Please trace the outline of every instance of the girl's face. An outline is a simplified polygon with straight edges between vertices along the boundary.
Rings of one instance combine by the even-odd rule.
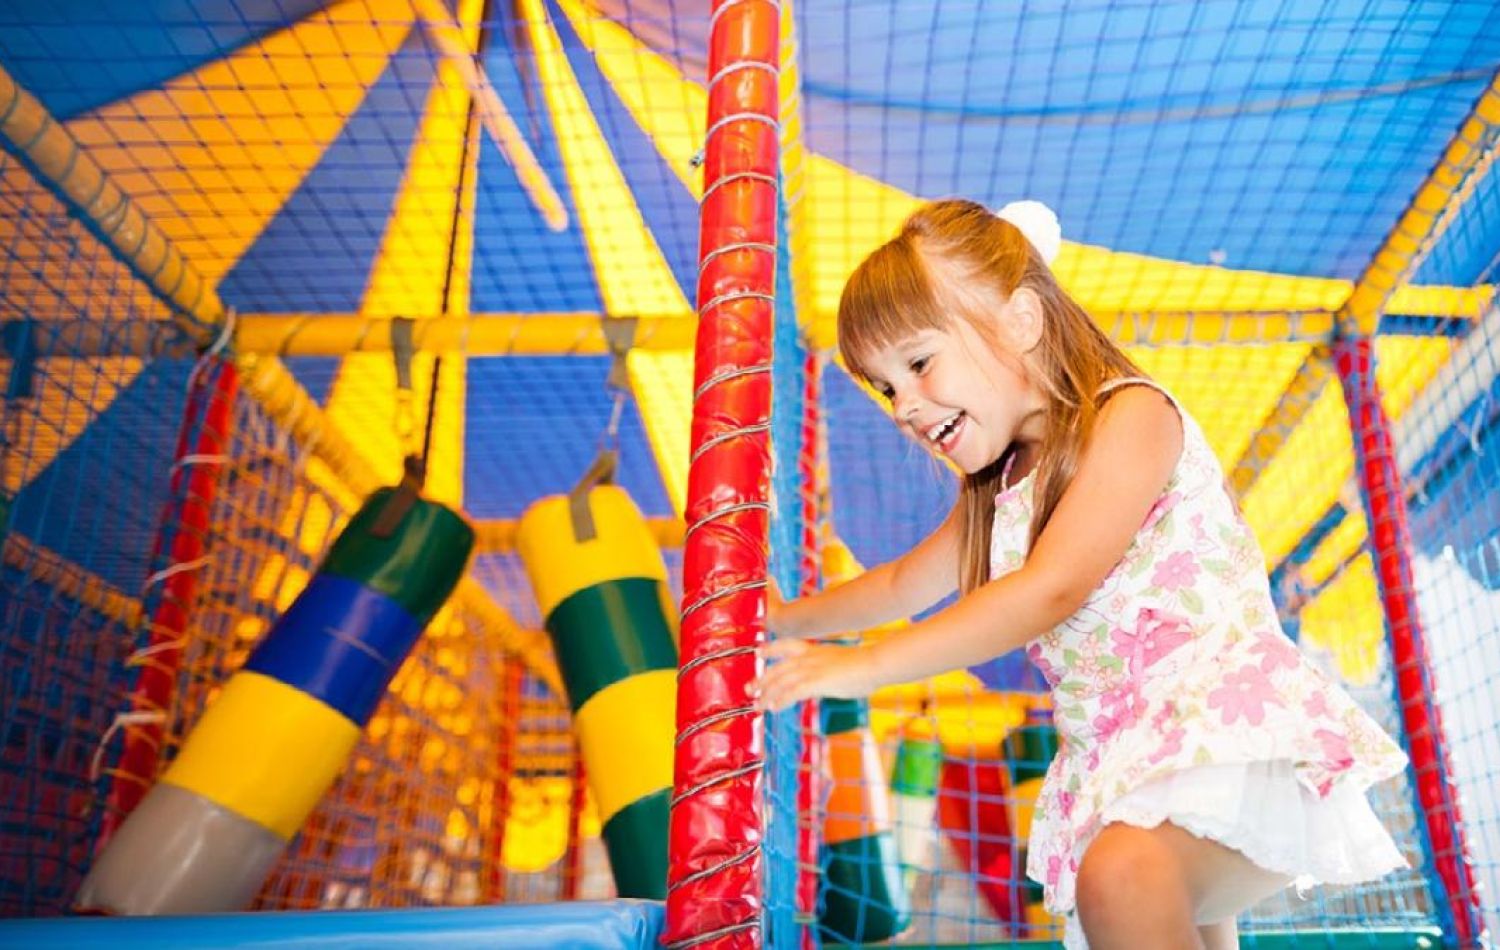
[[[972,474],[997,461],[1015,441],[1034,447],[1042,441],[1044,401],[1041,392],[1031,382],[1024,358],[1004,358],[966,319],[954,318],[947,330],[925,329],[879,350],[865,364],[872,386],[889,400],[895,422],[931,451],[943,454],[964,473]]]

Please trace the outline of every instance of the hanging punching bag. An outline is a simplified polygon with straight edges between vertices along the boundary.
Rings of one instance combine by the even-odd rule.
[[[542,499],[523,513],[517,535],[517,550],[525,566],[556,653],[618,893],[622,897],[665,899],[669,802],[672,788],[677,664],[676,621],[662,555],[642,515],[622,488],[607,485]]]
[[[282,850],[338,776],[369,719],[414,643],[459,581],[474,543],[474,532],[458,514],[440,504],[418,498],[412,486],[376,491],[339,535],[315,576],[204,712],[161,779],[125,821],[91,869],[76,899],[77,908],[129,915],[201,913],[244,909],[253,899]]]

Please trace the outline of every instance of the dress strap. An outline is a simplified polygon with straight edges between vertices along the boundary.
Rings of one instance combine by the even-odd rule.
[[[1119,389],[1134,385],[1145,386],[1154,390],[1162,395],[1175,407],[1181,412],[1181,408],[1173,395],[1159,383],[1147,377],[1118,377],[1105,382],[1096,393],[1101,397],[1107,396]]]
[[[1013,450],[1008,456],[1002,471],[1000,480],[1002,492],[1010,490],[1010,475],[1016,458],[1016,454]]]
[[[1117,377],[1107,381],[1098,389],[1097,394],[1101,396],[1107,395],[1120,388],[1132,385],[1144,385],[1162,392],[1166,394],[1162,387],[1153,380],[1146,377]]]

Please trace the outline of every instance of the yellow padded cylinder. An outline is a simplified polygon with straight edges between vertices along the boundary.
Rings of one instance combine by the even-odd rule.
[[[362,731],[352,721],[310,695],[260,673],[241,671],[234,674],[191,732],[161,781],[191,791],[261,825],[286,840],[293,837],[344,766]]]
[[[633,676],[600,690],[576,713],[575,726],[602,822],[607,822],[620,810],[649,794],[672,786],[674,753],[676,670],[655,670]]]
[[[665,563],[643,516],[625,491],[617,486],[600,486],[589,491],[588,504],[596,527],[596,539],[576,542],[567,496],[550,496],[531,505],[521,517],[516,536],[517,551],[529,570],[542,616],[547,618],[558,604],[577,591],[608,581],[631,577],[667,580]]]

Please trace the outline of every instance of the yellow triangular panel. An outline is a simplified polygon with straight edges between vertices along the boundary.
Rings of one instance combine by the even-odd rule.
[[[422,354],[412,360],[410,412],[398,412],[395,364],[390,353],[357,353],[346,356],[327,400],[325,420],[354,442],[373,467],[376,482],[393,485],[400,480],[404,454],[421,450],[433,361],[432,355]],[[456,504],[461,500],[461,449],[466,368],[463,361],[445,359],[439,384],[438,413],[436,417],[426,494],[434,499]]]
[[[521,0],[543,88],[574,198],[574,202],[607,312],[617,316],[689,315],[693,312],[644,219],[568,62],[559,40],[539,0]]]
[[[691,351],[663,352],[632,350],[626,358],[632,389],[674,512],[680,517],[684,513],[691,434],[693,355]]]
[[[1190,347],[1186,346],[1130,347],[1126,352],[1147,374],[1168,388],[1200,425],[1217,458],[1227,467],[1240,457],[1260,423],[1271,410],[1311,348],[1305,344],[1278,344],[1259,346]]]
[[[113,401],[119,392],[133,381],[142,368],[142,361],[134,358],[102,358],[83,363],[70,359],[43,359],[37,361],[33,372],[34,392],[24,411],[12,413],[14,431],[6,433],[12,444],[3,455],[3,489],[10,498],[40,473],[88,427]],[[10,361],[0,361],[0,380],[8,377],[11,366]]]
[[[702,87],[685,79],[675,67],[640,41],[626,29],[585,9],[575,0],[560,0],[560,4],[583,43],[587,46],[615,92],[640,127],[646,131],[660,154],[695,198],[701,198],[701,173],[690,164],[694,155],[703,145],[707,99]]]
[[[372,17],[364,0],[346,0],[166,84],[72,120],[67,126],[124,192],[134,198],[184,255],[213,283],[227,271],[263,230],[343,128],[412,26],[404,17]],[[287,134],[286,123],[295,124],[295,134]]]
[[[1100,314],[1199,311],[1272,312],[1337,311],[1353,289],[1350,281],[1300,277],[1177,262],[1066,241],[1054,268],[1061,282],[1088,310]],[[818,155],[802,152],[794,130],[788,130],[786,163],[806,176],[786,185],[797,190],[799,232],[805,232],[805,242],[793,239],[798,246],[817,249],[811,256],[812,307],[819,322],[814,336],[821,345],[833,344],[832,319],[843,284],[858,262],[873,248],[895,234],[902,220],[921,203],[916,197]],[[685,186],[701,195],[701,176],[689,161],[703,146],[707,92],[622,27],[586,11],[576,0],[561,0],[565,11],[623,102]],[[1472,317],[1479,312],[1491,288],[1418,288],[1399,289],[1390,302],[1390,312]],[[1187,336],[1186,327],[1172,331]]]
[[[378,316],[432,317],[442,314],[443,295],[449,269],[467,131],[470,96],[455,68],[445,60],[437,63],[437,78],[428,94],[423,117],[409,151],[407,168],[360,306],[363,314]]]
[[[420,319],[444,315],[445,307],[460,306],[447,315],[467,313],[467,289],[471,270],[472,216],[457,217],[460,206],[473,207],[475,148],[465,148],[471,134],[469,115],[471,96],[458,69],[448,60],[440,60],[409,155],[402,181],[360,309],[365,314]],[[371,389],[394,379],[391,357],[384,357],[385,369],[355,356],[347,359],[329,401],[330,416],[349,418],[361,410],[388,414],[411,428],[408,440],[383,438],[389,424],[378,433],[357,429],[369,453],[384,460],[421,450],[433,361],[429,354],[414,359],[409,421],[398,414],[395,394],[372,394]],[[462,354],[449,354],[443,359],[424,494],[434,500],[461,505],[466,368]],[[471,0],[465,4],[463,23],[471,30],[479,6]]]
[[[1383,404],[1392,423],[1404,416],[1419,394],[1451,355],[1453,342],[1447,337],[1391,337],[1377,339],[1378,380],[1382,388]],[[1359,492],[1347,481],[1340,492],[1327,499],[1330,505],[1336,499],[1346,507],[1346,517],[1319,545],[1304,569],[1305,578],[1312,583],[1320,583],[1351,557],[1367,537],[1366,521]],[[1355,478],[1351,454],[1349,479]]]
[[[808,327],[815,318],[816,308],[813,303],[811,269],[816,256],[808,225],[807,175],[811,154],[805,143],[803,112],[801,97],[800,38],[792,0],[783,0],[780,4],[780,114],[781,130],[782,206],[787,216],[785,230],[790,262],[792,292],[799,326]]]
[[[1366,555],[1359,558],[1302,611],[1301,642],[1314,653],[1323,652],[1330,654],[1336,668],[1345,679],[1355,684],[1368,684],[1374,681],[1381,668],[1381,644],[1384,638],[1384,621],[1370,558]]]
[[[67,220],[67,210],[18,163],[0,159],[0,193],[34,214],[0,216],[0,287],[3,291],[7,318],[21,317],[39,322],[87,319],[91,322],[166,319],[166,308],[101,244],[83,234],[76,224],[59,230],[55,222]],[[136,358],[92,358],[83,363],[67,356],[67,346],[61,346],[56,358],[38,358],[32,372],[33,395],[24,410],[11,413],[10,448],[4,453],[0,484],[12,496],[50,464],[135,378],[144,364]],[[0,358],[0,380],[9,379],[12,361]]]
[[[463,459],[466,424],[466,360],[461,354],[448,354],[443,357],[425,489],[426,497],[458,507],[463,502]],[[424,374],[430,380],[430,369]]]
[[[400,480],[404,443],[397,433],[396,392],[397,380],[393,358],[389,353],[354,353],[344,358],[337,377],[329,393],[325,409],[325,423],[336,428],[357,445],[374,470],[375,481],[382,484],[394,484]],[[414,406],[403,422],[410,434],[415,435],[417,416]],[[426,392],[415,380],[415,359],[413,392]]]
[[[0,214],[0,285],[9,318],[18,315],[23,307],[25,318],[37,321],[86,319],[92,321],[167,319],[168,309],[105,246],[84,232],[80,224],[59,227],[58,222],[69,220],[70,212],[52,193],[44,188],[19,162],[0,159],[0,191],[8,206],[28,209],[26,214]]]
[[[1276,563],[1292,550],[1308,527],[1323,515],[1335,501],[1343,501],[1352,513],[1361,511],[1358,496],[1340,498],[1355,470],[1348,417],[1339,383],[1335,377],[1242,501],[1245,514],[1271,563]],[[1451,341],[1444,337],[1389,337],[1376,340],[1377,376],[1387,414],[1393,421],[1404,413],[1420,390],[1443,363],[1451,350]]]
[[[1308,587],[1314,587],[1323,583],[1351,557],[1367,537],[1366,522],[1363,510],[1359,506],[1360,500],[1351,493],[1350,497],[1339,499],[1356,507],[1347,511],[1345,517],[1323,540],[1301,570],[1301,582]]]

